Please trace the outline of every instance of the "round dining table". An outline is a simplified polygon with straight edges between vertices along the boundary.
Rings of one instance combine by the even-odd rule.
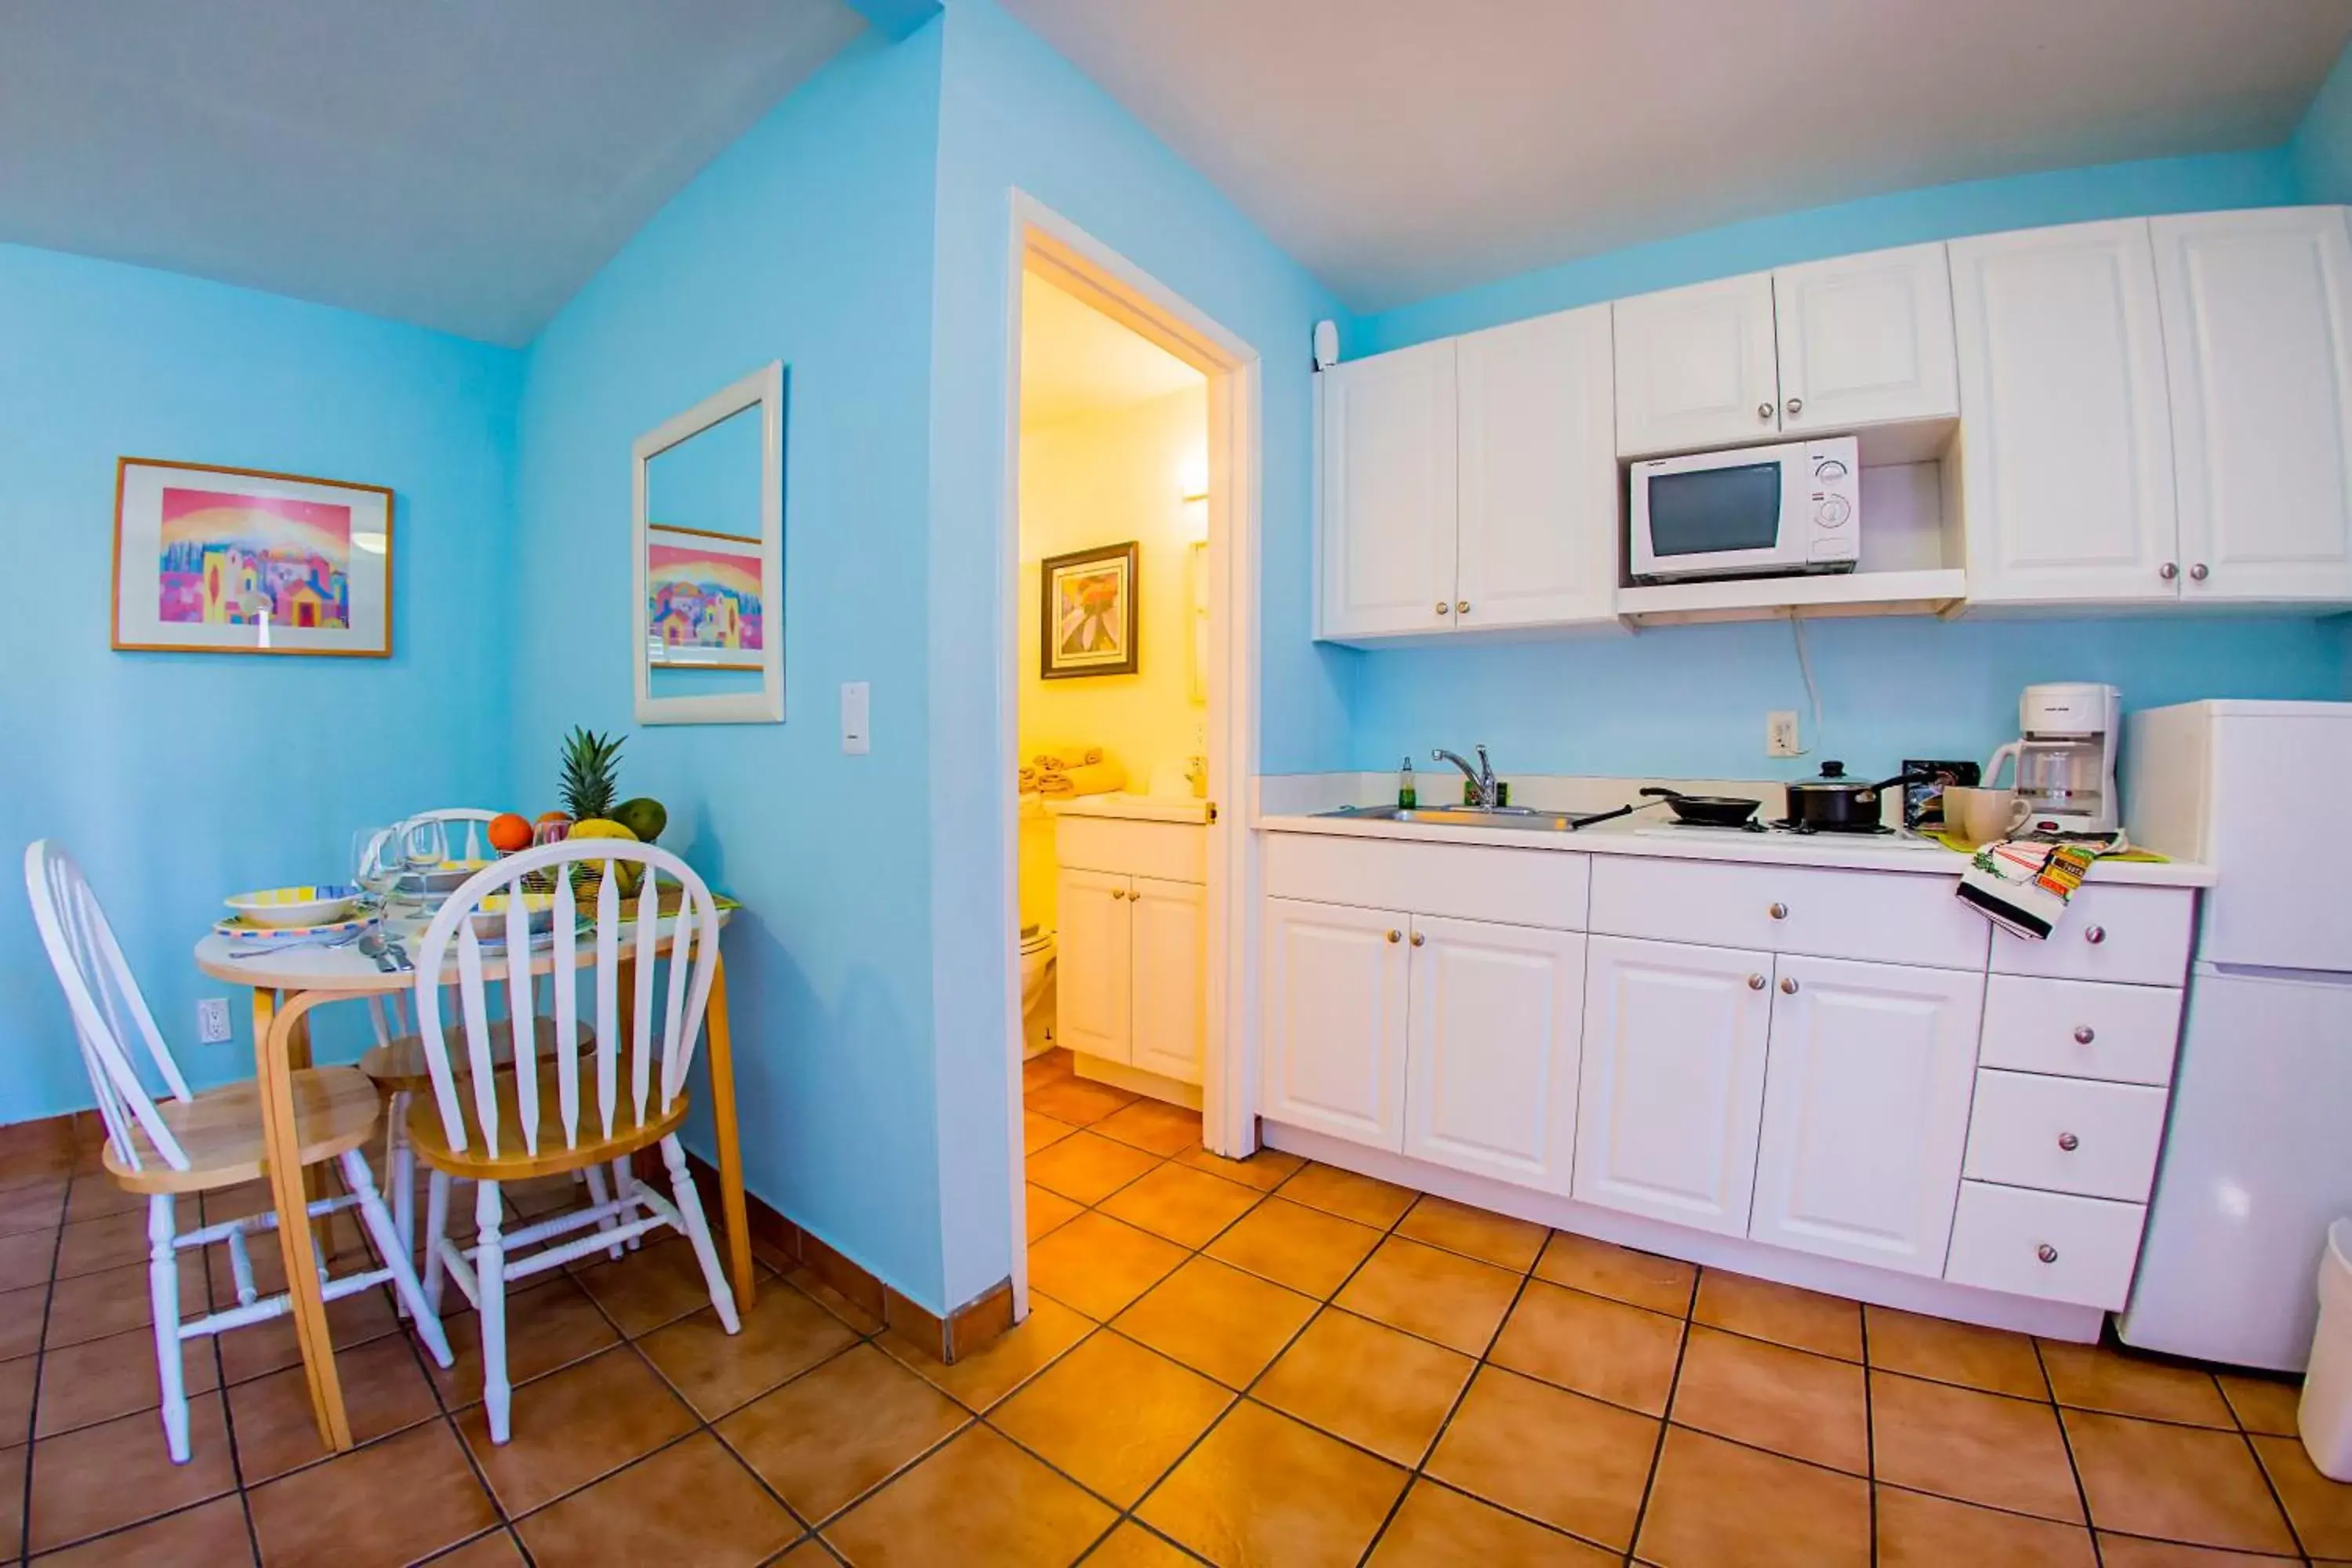
[[[294,945],[261,953],[241,952],[231,939],[216,932],[198,942],[194,957],[203,973],[252,990],[253,1031],[268,1167],[290,1300],[290,1312],[321,1437],[331,1451],[349,1449],[352,1441],[335,1364],[318,1263],[310,1254],[310,1181],[299,1162],[292,1073],[310,1065],[308,1014],[319,1005],[411,991],[419,983],[415,970],[396,965],[389,971],[356,945]],[[755,1284],[736,1113],[723,949],[716,959],[705,1024],[718,1171],[729,1273],[739,1311],[748,1311],[754,1300]],[[674,920],[664,918],[656,931],[656,954],[667,952]],[[554,964],[551,952],[534,954],[533,973],[547,973]],[[455,958],[446,966],[444,984],[457,984]],[[593,946],[580,951],[582,967],[593,963]],[[625,967],[618,994],[633,997]],[[719,921],[727,923],[732,909],[722,906]]]

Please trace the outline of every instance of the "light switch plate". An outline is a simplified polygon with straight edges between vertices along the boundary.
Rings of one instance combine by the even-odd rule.
[[[841,689],[841,743],[844,753],[857,755],[867,754],[870,751],[869,712],[870,709],[869,684],[862,681],[844,683]]]

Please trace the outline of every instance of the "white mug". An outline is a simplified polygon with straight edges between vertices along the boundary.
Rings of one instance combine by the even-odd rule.
[[[2003,838],[2023,825],[2032,813],[2031,805],[2014,790],[1951,785],[1944,788],[1941,796],[1948,834],[1972,846]]]

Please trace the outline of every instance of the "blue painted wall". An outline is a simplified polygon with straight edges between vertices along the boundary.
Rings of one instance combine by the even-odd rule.
[[[918,1301],[942,1305],[938,1165],[933,1128],[924,605],[933,204],[940,52],[936,27],[893,47],[869,33],[796,91],[677,196],[559,315],[531,349],[521,413],[519,552],[531,573],[513,660],[517,791],[533,809],[552,805],[558,743],[572,723],[627,732],[622,787],[664,800],[672,823],[663,840],[748,908],[725,938],[749,1187]],[[630,447],[635,437],[774,358],[787,366],[785,724],[635,727],[630,711]],[[854,679],[872,682],[873,754],[847,758],[837,748],[837,686]]]
[[[498,803],[509,790],[507,613],[512,593],[509,476],[520,354],[312,304],[108,262],[0,245],[0,542],[11,564],[11,611],[0,619],[0,842],[9,856],[0,902],[0,1122],[50,1114],[91,1103],[67,1011],[31,922],[16,856],[35,837],[58,837],[82,861],[184,1071],[202,1083],[252,1074],[246,995],[197,975],[188,953],[231,891],[344,877],[352,831],[425,805]],[[108,647],[115,459],[127,455],[263,468],[383,485],[395,490],[392,659],[116,653]],[[194,1000],[232,994],[238,1038],[228,1047],[195,1044]],[[364,1020],[324,1018],[321,1048],[356,1039]]]
[[[2322,85],[2286,149],[2295,181],[2305,201],[2352,202],[2352,47],[2347,47]]]

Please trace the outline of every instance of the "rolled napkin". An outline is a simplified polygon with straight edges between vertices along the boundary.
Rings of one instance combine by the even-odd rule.
[[[1063,798],[1113,793],[1124,788],[1127,779],[1126,769],[1114,761],[1103,761],[1059,772],[1042,773],[1036,790],[1041,795]]]
[[[1018,770],[1018,793],[1026,794],[1037,792],[1041,775],[1039,770],[1033,766],[1024,766]]]
[[[1104,762],[1104,751],[1098,746],[1064,746],[1051,747],[1037,753],[1033,759],[1034,765],[1040,773],[1061,773]]]

